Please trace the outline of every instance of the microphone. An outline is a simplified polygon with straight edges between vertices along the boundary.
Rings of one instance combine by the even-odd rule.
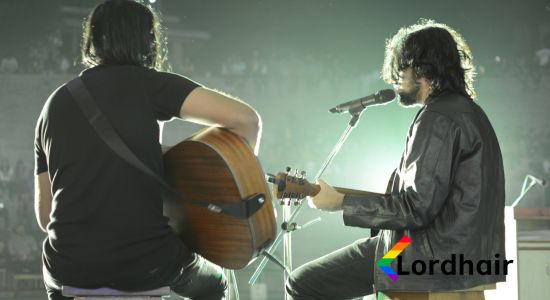
[[[390,89],[385,89],[377,92],[368,96],[347,102],[338,105],[328,110],[332,113],[344,113],[346,112],[351,113],[355,113],[360,112],[368,106],[385,104],[392,101],[396,96],[395,90]]]
[[[528,177],[532,180],[537,184],[538,184],[542,186],[546,186],[547,183],[545,179],[536,177],[532,175],[528,174],[527,177]]]

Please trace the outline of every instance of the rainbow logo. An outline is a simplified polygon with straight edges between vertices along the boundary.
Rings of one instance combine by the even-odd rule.
[[[384,256],[384,257],[377,262],[377,266],[385,273],[389,276],[394,283],[399,277],[397,273],[390,267],[392,261],[412,242],[410,238],[406,235],[404,235],[399,242],[390,249]]]

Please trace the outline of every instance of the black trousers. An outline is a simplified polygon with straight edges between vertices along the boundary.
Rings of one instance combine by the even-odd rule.
[[[291,299],[314,299],[318,300],[325,299],[329,300],[350,299],[373,294],[374,272],[374,264],[375,250],[378,237],[359,240],[352,244],[305,264],[294,271],[289,278],[286,284],[286,289]]]
[[[191,263],[183,268],[176,276],[167,282],[162,286],[169,286],[174,293],[187,298],[199,300],[217,300],[225,298],[227,289],[227,280],[221,268],[196,254],[192,253],[194,257]],[[44,270],[44,281],[49,300],[63,300],[72,298],[62,296],[61,291],[61,284],[49,275],[48,271]]]

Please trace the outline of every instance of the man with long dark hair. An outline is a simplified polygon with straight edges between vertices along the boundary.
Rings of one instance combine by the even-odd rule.
[[[226,292],[226,280],[221,269],[189,250],[180,240],[169,226],[163,212],[160,187],[146,175],[138,171],[117,156],[96,134],[64,84],[52,93],[45,104],[37,123],[35,144],[36,162],[36,214],[39,225],[48,235],[43,248],[43,256],[45,284],[50,299],[65,299],[59,291],[62,285],[90,288],[109,287],[127,291],[145,290],[168,285],[177,294],[194,299],[222,299]],[[257,153],[261,131],[261,123],[258,113],[245,103],[204,87],[180,75],[161,71],[165,62],[163,41],[158,17],[149,6],[130,0],[109,0],[95,7],[85,22],[82,49],[83,62],[88,68],[79,75],[99,107],[124,141],[147,166],[159,174],[163,173],[162,153],[159,141],[159,121],[165,121],[175,117],[206,125],[222,126],[243,137]]]
[[[463,254],[465,259],[473,261],[504,259],[504,178],[501,154],[497,139],[492,127],[484,112],[474,101],[475,94],[473,87],[474,68],[469,48],[460,35],[448,26],[422,19],[418,24],[402,28],[387,43],[382,76],[385,81],[393,85],[400,96],[400,103],[405,106],[417,105],[421,107],[410,127],[400,165],[391,177],[386,194],[341,194],[321,179],[321,192],[310,200],[310,206],[327,211],[343,210],[344,225],[382,230],[376,236],[364,239],[304,265],[294,272],[287,283],[287,291],[293,299],[348,299],[387,290],[400,291],[433,291],[460,290],[505,280],[503,273],[491,274],[446,274],[436,266],[431,274],[401,276],[394,282],[380,268],[373,266],[406,235],[412,241],[399,257],[403,266],[410,268],[412,262],[450,259],[453,254]],[[396,271],[396,259],[390,266]]]

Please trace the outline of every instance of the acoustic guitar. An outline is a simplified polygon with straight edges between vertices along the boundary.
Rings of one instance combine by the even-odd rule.
[[[247,218],[241,218],[222,213],[218,213],[180,198],[175,200],[165,200],[165,214],[170,218],[170,224],[189,248],[217,265],[230,269],[240,269],[246,266],[274,241],[276,230],[276,223],[269,190],[260,164],[249,145],[239,136],[225,129],[212,127],[200,131],[184,141],[171,148],[164,156],[165,171],[168,183],[187,197],[215,204],[227,204],[244,202],[254,195],[264,194],[265,201],[259,210]]]

